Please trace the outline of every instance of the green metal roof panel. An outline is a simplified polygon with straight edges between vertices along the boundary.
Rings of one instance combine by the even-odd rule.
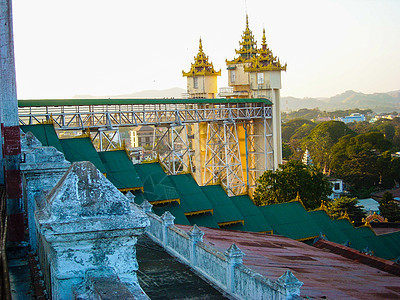
[[[101,173],[106,173],[107,171],[91,141],[91,139],[87,137],[83,138],[79,138],[61,139],[60,142],[64,152],[66,160],[71,162],[84,161],[88,161],[92,162]]]
[[[378,240],[388,248],[389,248],[392,253],[392,257],[389,257],[385,259],[395,260],[400,257],[400,231],[397,232],[395,232],[379,235],[377,236]]]
[[[113,151],[97,152],[100,158],[106,168],[106,174],[108,179],[119,189],[127,190],[140,188],[143,187],[143,183],[140,178],[133,164],[124,150],[116,150],[118,151]]]
[[[41,142],[43,146],[51,146],[55,147],[58,151],[63,152],[63,150],[60,141],[54,128],[53,124],[38,124],[36,125],[21,125],[20,127],[25,133],[30,132]]]
[[[181,206],[176,202],[172,202],[162,206],[153,206],[153,208],[152,208],[154,212],[155,213],[160,216],[167,211],[169,211],[175,218],[174,222],[175,224],[186,225],[191,225],[184,213],[184,212]]]
[[[244,218],[244,225],[237,224],[233,224],[228,227],[230,229],[257,232],[263,232],[272,231],[272,228],[258,208],[249,197],[248,195],[242,195],[230,197],[231,201],[240,212]]]
[[[395,250],[398,248],[400,244],[397,244],[397,248],[390,247],[377,236],[376,235],[374,236],[366,237],[365,239],[367,243],[368,247],[373,253],[373,255],[386,259],[390,260],[394,260],[398,258],[398,255],[395,254],[399,252]]]
[[[220,228],[214,215],[208,212],[206,213],[198,214],[194,215],[186,216],[189,221],[191,225],[195,225],[200,226],[212,228]]]
[[[348,238],[337,224],[331,219],[330,218],[324,210],[316,210],[318,211],[313,211],[308,213],[310,217],[311,218],[316,222],[319,227],[320,232],[330,241],[340,244],[345,244],[348,239]]]
[[[244,218],[229,198],[226,193],[220,185],[210,185],[208,186],[202,186],[201,188],[204,193],[207,197],[212,205],[214,210],[214,215],[220,227],[222,225],[227,225],[230,223],[240,222],[244,220]]]
[[[135,196],[134,200],[134,204],[135,203],[139,205],[141,205],[145,199],[144,196],[143,192],[140,190],[136,190],[131,193]]]
[[[261,206],[258,207],[267,221],[273,229],[273,233],[283,235],[290,238],[298,240],[310,239],[319,235],[320,231],[318,226],[313,219],[310,218],[307,212],[301,204],[300,202],[295,201],[291,202],[271,205]]]
[[[268,105],[272,105],[271,101],[265,98],[251,98],[229,99],[224,98],[206,99],[159,99],[154,98],[152,99],[51,99],[29,100],[18,100],[18,106],[21,107],[46,106],[72,106],[103,105],[124,105],[159,104],[205,104],[248,103],[264,103]]]
[[[179,196],[171,180],[164,171],[159,163],[143,163],[141,164],[135,164],[134,166],[137,171],[139,176],[143,183],[144,193],[144,197],[150,202],[166,202],[170,200],[174,200],[178,201]]]
[[[179,195],[181,201],[181,205],[185,213],[190,213],[204,211],[212,210],[213,207],[207,197],[203,192],[194,179],[191,174],[182,174],[178,175],[170,175],[169,177],[174,185]]]

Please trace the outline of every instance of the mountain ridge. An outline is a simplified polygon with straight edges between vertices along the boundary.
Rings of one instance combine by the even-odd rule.
[[[400,90],[396,90],[382,93],[365,94],[351,90],[347,90],[342,93],[329,97],[311,97],[299,98],[291,96],[281,97],[281,111],[295,111],[303,108],[312,109],[317,108],[329,111],[333,110],[360,109],[371,109],[377,113],[382,112],[400,111]],[[186,91],[185,89],[177,87],[161,90],[146,90],[132,93],[108,96],[77,95],[72,98],[77,99],[89,99],[93,98],[100,99],[106,99],[111,98],[115,99],[128,98],[144,98],[142,99],[151,98],[182,98]]]

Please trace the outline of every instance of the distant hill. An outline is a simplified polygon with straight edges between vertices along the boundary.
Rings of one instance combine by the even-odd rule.
[[[343,93],[327,98],[307,98],[285,97],[281,97],[281,110],[284,111],[295,111],[304,108],[312,109],[317,108],[328,111],[354,109],[371,109],[377,113],[384,112],[400,111],[400,90],[383,93],[364,94],[350,90]],[[177,87],[163,90],[148,90],[127,94],[108,96],[76,95],[72,98],[81,99],[89,99],[93,98],[100,99],[115,98],[119,99],[124,98],[182,98],[182,94],[186,93],[186,90],[181,88]]]
[[[176,88],[172,88],[163,90],[146,90],[138,92],[127,94],[116,95],[110,96],[104,96],[82,95],[76,95],[72,98],[79,99],[106,99],[111,98],[116,99],[120,99],[124,98],[128,99],[153,98],[182,98],[182,94],[187,92],[186,91],[186,90],[181,88],[175,87]]]
[[[284,97],[281,98],[281,110],[284,111],[287,109],[294,111],[303,108],[309,108],[307,109],[317,108],[328,111],[335,110],[342,110],[359,108],[360,109],[371,109],[376,112],[383,112],[400,111],[400,90],[384,93],[364,94],[350,90],[329,98],[306,98]]]

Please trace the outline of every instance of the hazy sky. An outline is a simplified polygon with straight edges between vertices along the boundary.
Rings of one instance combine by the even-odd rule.
[[[200,1],[180,0],[149,0],[145,1],[119,0],[13,0],[14,31],[18,98],[69,98],[79,94],[88,94],[98,96],[125,94],[148,89],[186,88],[186,78],[182,78],[182,70],[188,71],[193,58],[197,54],[199,37],[203,39],[203,48],[217,70],[222,68],[222,75],[219,80],[218,87],[227,86],[227,73],[225,59],[233,59],[244,29],[246,9],[249,17],[249,25],[259,45],[262,37],[262,28],[266,29],[267,43],[275,55],[288,64],[287,72],[282,73],[283,88],[280,95],[302,97],[332,96],[349,89],[365,93],[384,92],[400,89],[400,0],[394,0],[282,0],[278,1],[232,0],[204,0]]]

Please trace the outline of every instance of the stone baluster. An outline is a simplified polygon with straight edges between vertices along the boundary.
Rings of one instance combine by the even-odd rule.
[[[204,232],[200,230],[200,229],[196,224],[187,232],[189,236],[190,250],[189,248],[190,254],[190,261],[193,267],[197,266],[196,246],[197,243],[203,241]]]
[[[146,213],[150,213],[152,209],[153,205],[148,202],[149,201],[145,199],[141,205],[139,206],[141,207],[143,212]]]
[[[296,296],[300,296],[300,289],[303,284],[303,282],[299,281],[293,274],[290,270],[287,270],[283,275],[276,280],[276,283],[282,286],[284,292],[287,300],[292,299],[296,297]]]
[[[162,232],[163,245],[168,246],[168,230],[170,226],[174,225],[174,223],[175,217],[168,211],[167,211],[161,216],[162,222],[162,226],[163,234]]]
[[[234,294],[235,292],[235,266],[243,263],[243,257],[245,254],[233,243],[224,253],[227,259],[228,266],[227,267],[227,289],[229,293]]]

